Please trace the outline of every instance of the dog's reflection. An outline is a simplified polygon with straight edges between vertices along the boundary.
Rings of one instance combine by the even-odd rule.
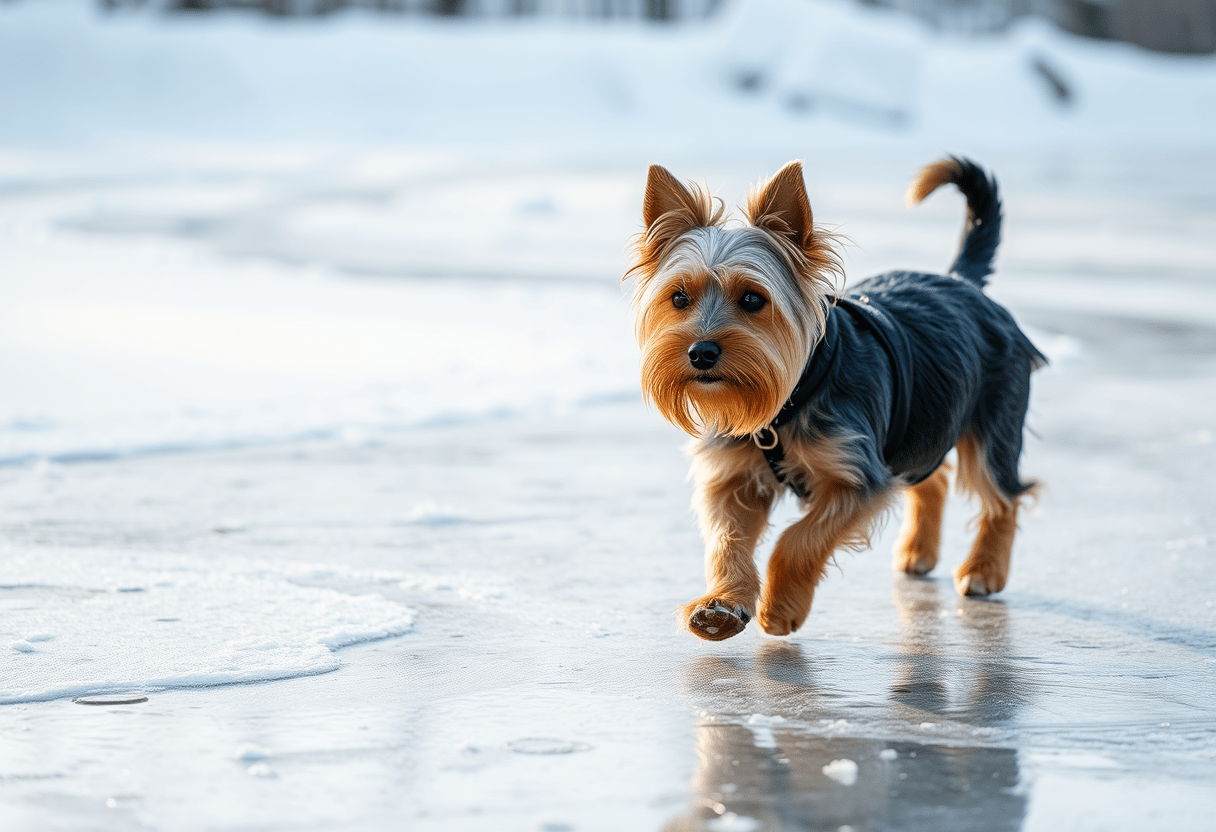
[[[819,686],[817,679],[832,679],[831,669],[810,661],[799,642],[764,642],[752,660],[705,657],[685,673],[691,693],[708,707],[697,728],[697,768],[692,785],[694,803],[663,828],[672,832],[685,830],[918,829],[950,830],[982,828],[996,832],[1019,829],[1026,810],[1026,796],[1020,790],[1016,750],[919,741],[888,741],[845,736],[856,726],[834,728],[840,692]],[[1013,718],[1029,696],[1011,661],[1009,624],[1003,603],[953,599],[944,606],[933,581],[898,578],[893,594],[901,625],[896,639],[895,672],[880,712],[865,722],[901,725],[894,733],[909,737],[909,728],[936,721],[995,728]],[[718,701],[768,715],[741,723],[738,717],[719,719],[713,712]],[[817,735],[812,735],[800,726],[814,726]],[[854,710],[849,720],[859,722]]]
[[[1019,677],[1010,658],[1010,627],[1004,602],[996,600],[980,601],[958,599],[949,592],[950,606],[943,605],[936,582],[917,578],[896,578],[892,595],[901,623],[898,640],[899,656],[896,681],[891,685],[892,701],[903,708],[922,711],[926,717],[941,716],[979,727],[996,727],[1012,719],[1029,698],[1029,688]],[[961,624],[961,628],[946,626],[951,617]],[[952,696],[948,684],[952,683],[956,693]]]

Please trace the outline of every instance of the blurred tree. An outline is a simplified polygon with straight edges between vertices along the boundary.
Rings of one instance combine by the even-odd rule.
[[[1001,31],[1016,19],[1033,14],[1050,20],[1067,31],[1090,38],[1121,40],[1164,53],[1216,53],[1216,0],[854,0],[860,4],[894,9],[915,15],[939,29],[964,34],[974,34]],[[418,12],[447,17],[495,15],[525,16],[568,15],[593,18],[640,17],[657,21],[695,20],[709,17],[730,0],[97,0],[104,9],[146,5],[172,12],[197,12],[224,9],[255,9],[274,16],[319,15],[352,8],[398,13]]]
[[[1037,15],[1053,21],[1067,31],[1090,38],[1122,40],[1158,51],[1177,53],[1208,53],[1216,51],[1216,0],[858,0],[863,4],[901,10],[912,14],[943,30],[969,34],[1000,31],[1016,19],[1028,15]]]

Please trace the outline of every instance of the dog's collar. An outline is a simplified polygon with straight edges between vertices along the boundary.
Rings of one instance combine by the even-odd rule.
[[[776,429],[789,422],[820,388],[829,375],[836,361],[839,337],[836,318],[830,305],[826,311],[823,337],[813,351],[799,380],[787,401],[768,426],[754,433],[752,439],[764,455],[766,460],[780,484],[788,485],[800,498],[807,499],[810,495],[809,490],[801,483],[795,480],[786,480],[782,465],[785,454]]]
[[[787,485],[802,499],[808,499],[811,492],[801,483],[792,479],[787,482],[783,469],[784,453],[777,429],[791,420],[816,394],[830,375],[838,356],[839,331],[834,309],[838,307],[847,310],[861,327],[872,334],[886,353],[892,366],[892,406],[883,456],[888,459],[891,451],[903,442],[911,412],[912,367],[910,350],[903,333],[888,313],[872,303],[869,296],[862,295],[833,298],[827,309],[823,338],[813,351],[803,373],[786,403],[769,425],[753,434],[752,439],[762,452],[779,483]]]

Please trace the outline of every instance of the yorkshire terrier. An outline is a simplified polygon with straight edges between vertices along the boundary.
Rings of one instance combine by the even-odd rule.
[[[867,280],[841,296],[832,287],[842,271],[835,234],[814,224],[800,163],[792,162],[750,193],[743,224],[727,224],[723,204],[695,185],[684,186],[663,166],[650,166],[634,265],[625,278],[634,280],[634,309],[644,394],[666,419],[696,437],[690,448],[696,508],[706,546],[707,593],[680,610],[686,626],[701,638],[720,641],[741,632],[755,613],[767,634],[786,635],[800,628],[810,611],[814,592],[836,549],[862,549],[898,492],[906,493],[906,513],[895,554],[895,569],[920,576],[936,567],[951,448],[957,451],[959,489],[979,499],[978,533],[969,555],[953,576],[961,595],[983,596],[1002,590],[1008,575],[1020,501],[1037,487],[1018,475],[1031,373],[1047,362],[1009,314],[983,292],[1000,237],[1001,207],[995,180],[969,160],[950,157],[923,168],[907,192],[909,205],[918,203],[943,184],[952,183],[966,196],[967,210],[961,247],[947,275],[894,271]],[[798,498],[804,516],[779,535],[762,584],[753,555],[775,500],[789,488]]]

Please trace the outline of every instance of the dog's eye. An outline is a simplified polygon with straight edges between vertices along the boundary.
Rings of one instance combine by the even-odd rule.
[[[677,290],[671,297],[671,301],[673,306],[678,309],[686,308],[689,305],[690,301],[689,295],[683,290]]]
[[[752,291],[748,291],[743,294],[739,302],[739,306],[745,311],[751,313],[757,312],[764,307],[767,301],[762,295]]]

